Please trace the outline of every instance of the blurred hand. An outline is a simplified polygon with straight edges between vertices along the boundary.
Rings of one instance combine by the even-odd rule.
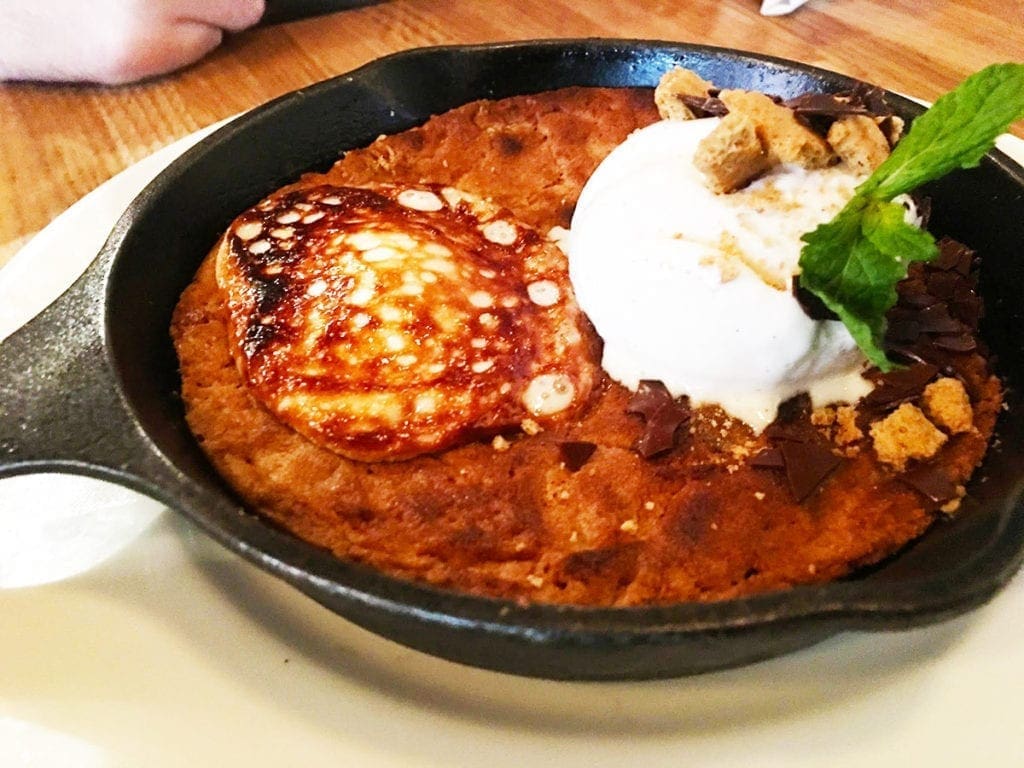
[[[109,84],[121,84],[172,71],[200,59],[219,45],[225,33],[243,30],[257,23],[265,10],[263,0],[0,0],[0,80],[88,81]]]

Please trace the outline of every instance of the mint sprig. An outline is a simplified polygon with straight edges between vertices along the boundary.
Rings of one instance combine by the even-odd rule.
[[[939,98],[929,110],[917,118],[887,159],[855,191],[854,196],[831,221],[804,235],[800,261],[800,285],[818,296],[840,318],[868,359],[885,372],[894,368],[882,346],[886,328],[885,314],[897,301],[896,284],[906,276],[910,262],[932,260],[939,251],[931,234],[905,222],[903,207],[892,200],[954,170],[975,166],[1014,121],[1024,118],[1024,64],[993,64],[966,79],[960,86]]]

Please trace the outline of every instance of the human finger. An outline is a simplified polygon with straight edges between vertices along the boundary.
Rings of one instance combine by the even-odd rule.
[[[258,23],[265,11],[265,0],[180,0],[172,4],[175,18],[209,24],[231,32],[241,31]]]
[[[224,32],[217,26],[187,20],[178,21],[135,40],[123,49],[122,55],[115,57],[97,79],[107,84],[123,84],[166,73],[181,68],[198,60],[214,50],[222,41]]]

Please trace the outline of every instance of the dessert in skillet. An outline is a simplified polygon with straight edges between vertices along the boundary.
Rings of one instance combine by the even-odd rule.
[[[328,173],[306,176],[236,218],[181,298],[172,324],[189,424],[214,465],[252,509],[313,544],[391,574],[469,593],[519,600],[590,605],[631,605],[719,599],[841,577],[896,552],[957,506],[994,429],[1002,397],[976,333],[982,305],[975,289],[977,259],[964,245],[942,240],[937,259],[912,263],[889,315],[886,350],[902,367],[886,365],[801,285],[801,235],[839,213],[899,137],[900,123],[871,90],[781,102],[759,94],[720,90],[684,70],[668,74],[653,99],[650,90],[578,88],[469,104],[345,155]],[[899,217],[917,227],[926,219],[925,207],[906,199]]]

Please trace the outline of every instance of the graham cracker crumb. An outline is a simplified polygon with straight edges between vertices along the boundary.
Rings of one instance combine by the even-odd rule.
[[[814,426],[825,427],[830,427],[835,423],[836,417],[836,409],[830,406],[826,406],[815,410],[811,414],[811,422]]]
[[[863,115],[849,115],[834,121],[827,134],[827,141],[839,157],[852,169],[860,173],[869,174],[890,155],[890,146],[886,137],[875,121],[870,117]]]
[[[771,164],[794,163],[809,169],[827,167],[836,157],[827,142],[799,121],[792,110],[775,103],[771,98],[761,93],[739,90],[724,90],[719,96],[732,114],[736,113],[745,117],[755,125],[757,135],[763,148],[767,153]]]
[[[534,436],[543,431],[543,428],[537,422],[532,419],[527,418],[522,420],[520,426],[525,435]]]
[[[957,378],[945,377],[936,380],[925,387],[922,400],[925,412],[936,424],[953,435],[973,430],[973,413],[968,394],[962,382]]]
[[[870,429],[875,451],[880,461],[902,471],[910,459],[926,459],[934,456],[947,440],[947,436],[933,425],[919,408],[909,403],[904,403],[887,417],[874,423]]]
[[[855,407],[848,405],[836,407],[835,414],[836,419],[835,423],[834,438],[835,442],[841,446],[846,446],[859,440],[864,436],[862,430],[857,426],[856,421],[857,413]]]
[[[768,169],[771,165],[768,154],[754,121],[740,113],[730,112],[698,145],[694,158],[694,165],[705,174],[709,188],[717,194],[729,193],[744,186]]]

